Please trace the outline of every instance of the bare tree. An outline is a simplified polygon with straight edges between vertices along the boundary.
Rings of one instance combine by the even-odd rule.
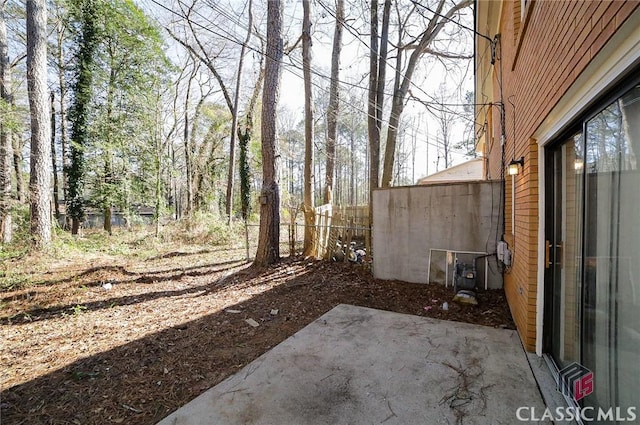
[[[171,205],[173,187],[171,178],[173,173],[171,173],[169,167],[164,166],[164,160],[165,152],[169,153],[167,157],[172,158],[173,151],[171,142],[178,128],[178,119],[176,107],[177,103],[177,90],[172,93],[170,88],[166,88],[164,93],[158,93],[158,98],[154,99],[156,102],[155,132],[154,137],[156,143],[154,157],[154,165],[156,174],[155,179],[155,212],[154,216],[155,226],[155,238],[159,237],[160,233],[160,213],[162,205],[162,196],[161,192],[162,188],[163,171],[166,171],[168,175],[164,182],[166,194],[165,194],[167,204]],[[163,97],[171,98],[172,108],[172,123],[171,127],[165,130],[162,122],[163,118],[161,101]],[[182,72],[178,80],[183,76]],[[170,92],[171,96],[167,96]]]
[[[226,203],[225,209],[229,222],[231,222],[232,214],[233,191],[235,172],[235,152],[238,104],[240,86],[244,55],[251,36],[252,6],[249,2],[249,17],[250,21],[245,40],[242,45],[238,66],[238,74],[236,80],[236,92],[233,100],[221,71],[225,67],[216,63],[225,48],[224,43],[218,52],[212,53],[210,48],[200,36],[197,30],[198,24],[196,18],[203,15],[196,8],[196,0],[189,6],[179,1],[179,6],[188,29],[192,42],[185,38],[179,36],[168,28],[167,30],[171,37],[181,45],[203,64],[204,64],[214,77],[222,92],[227,107],[232,117],[233,125],[231,126],[230,143],[229,167],[227,180]]]
[[[452,134],[454,126],[459,120],[462,115],[457,111],[444,106],[437,108],[429,108],[437,124],[437,135],[439,136],[438,145],[438,157],[437,168],[441,158],[443,159],[445,169],[451,167],[451,150],[457,147],[453,145]],[[439,87],[435,99],[442,105],[451,100],[447,92],[446,84],[442,83]]]
[[[369,189],[370,193],[380,185],[380,144],[384,98],[384,92],[386,75],[390,13],[391,1],[385,0],[383,11],[382,26],[379,43],[379,52],[378,48],[378,23],[377,0],[373,0],[371,9],[370,65],[368,118],[370,153],[370,170]],[[372,203],[369,204],[369,220],[373,218]]]
[[[31,122],[30,190],[30,201],[31,233],[35,247],[40,248],[46,248],[51,240],[51,206],[50,177],[49,166],[51,162],[49,145],[50,133],[47,81],[47,10],[45,0],[27,0],[27,74]]]
[[[51,99],[51,152],[52,166],[53,188],[53,196],[54,212],[56,220],[60,220],[59,199],[59,194],[58,171],[55,138],[56,133],[55,106],[55,95],[53,91],[50,93]]]
[[[377,98],[378,88],[378,37],[378,0],[372,0],[370,14],[370,32],[369,63],[370,67],[369,72],[368,103],[368,130],[370,149],[370,178],[369,185],[370,192],[379,186],[380,139],[380,124],[377,118],[378,102]]]
[[[336,20],[333,40],[331,64],[331,78],[329,92],[329,103],[327,111],[327,128],[326,151],[326,170],[324,196],[324,203],[331,203],[331,193],[335,171],[335,154],[337,134],[337,128],[339,105],[339,83],[340,57],[342,46],[342,36],[344,21],[344,0],[336,0],[336,12],[335,16]]]
[[[244,123],[237,127],[239,143],[239,163],[240,185],[241,214],[244,224],[246,256],[247,262],[250,261],[249,246],[248,221],[251,208],[251,191],[249,157],[249,144],[253,135],[253,130],[254,124],[253,122],[254,112],[261,89],[264,78],[264,71],[262,65],[265,56],[260,55],[260,61],[258,78],[254,86],[253,92],[248,105],[245,110]]]
[[[416,40],[404,46],[399,46],[397,54],[399,65],[401,56],[404,51],[412,51],[403,74],[396,72],[392,104],[388,127],[384,159],[382,186],[387,187],[391,185],[393,177],[393,169],[400,119],[406,103],[406,98],[412,81],[413,75],[422,56],[428,53],[444,56],[454,59],[459,58],[469,58],[466,56],[442,52],[432,49],[432,45],[445,25],[462,9],[469,7],[473,4],[473,0],[461,0],[453,5],[445,12],[445,6],[450,3],[445,0],[440,0],[426,28]],[[398,72],[400,67],[396,66]]]
[[[22,167],[24,162],[23,153],[23,149],[27,139],[23,139],[14,134],[9,133],[12,146],[13,158],[13,166],[16,183],[16,199],[20,202],[25,202],[26,197],[25,190],[25,185],[22,171]],[[15,111],[16,107],[14,99],[12,97],[11,100],[10,109]]]
[[[263,179],[260,200],[260,225],[258,245],[255,259],[255,263],[262,266],[274,263],[280,258],[279,245],[280,203],[278,144],[276,137],[276,109],[279,96],[281,65],[283,54],[282,27],[282,6],[280,0],[270,0],[267,7],[267,37],[265,75],[262,102],[262,120],[261,124]]]
[[[298,204],[300,198],[304,199],[304,146],[305,142],[304,131],[304,121],[299,121],[297,113],[285,106],[278,108],[277,130],[280,143],[280,148],[282,172],[281,178],[282,196],[282,201],[291,207]]]
[[[248,20],[246,37],[242,45],[239,59],[237,72],[233,107],[232,114],[232,122],[230,142],[230,152],[228,174],[227,181],[226,204],[226,213],[228,217],[229,224],[231,224],[232,218],[233,194],[235,174],[235,148],[239,114],[238,106],[240,94],[241,80],[245,53],[251,37],[253,21],[252,6],[252,0],[248,0]]]
[[[441,110],[436,116],[436,120],[438,124],[438,133],[441,139],[439,144],[438,161],[441,157],[443,160],[445,169],[451,166],[452,131],[454,123],[457,121],[457,116],[452,112]]]
[[[411,167],[412,171],[411,178],[411,184],[416,184],[416,175],[415,171],[416,165],[417,139],[420,132],[420,124],[422,120],[422,112],[417,117],[413,117],[412,121],[411,130]]]
[[[65,170],[68,170],[67,157],[68,150],[67,121],[67,105],[66,101],[67,89],[67,85],[64,43],[68,34],[65,13],[59,2],[54,2],[56,44],[55,45],[55,65],[57,73],[60,94],[58,100],[59,109],[61,165],[62,170],[61,183],[63,195],[62,197],[66,202],[67,196],[67,183]],[[52,137],[53,141],[55,137],[55,131]],[[54,124],[52,122],[52,130]],[[52,120],[54,119],[52,114]]]
[[[4,15],[5,0],[0,0],[0,111],[3,115],[0,118],[0,243],[9,243],[12,239],[12,218],[10,210],[11,206],[11,153],[12,149],[9,126],[7,120],[7,112],[11,104],[9,89],[9,75],[10,67],[8,53],[8,48],[7,33]]]
[[[308,256],[314,255],[315,222],[314,205],[314,180],[313,165],[314,161],[313,130],[313,96],[311,76],[311,62],[312,58],[311,47],[311,10],[310,0],[303,0],[302,54],[304,83],[305,102],[304,117],[305,141],[304,164],[304,208],[305,226],[303,255]]]
[[[186,215],[190,216],[193,211],[194,202],[193,183],[193,163],[189,141],[190,139],[189,105],[192,83],[196,76],[198,71],[199,65],[194,60],[192,71],[188,80],[185,97],[184,122],[184,129],[183,133],[186,171],[187,199]],[[196,120],[199,108],[196,109],[194,120]]]

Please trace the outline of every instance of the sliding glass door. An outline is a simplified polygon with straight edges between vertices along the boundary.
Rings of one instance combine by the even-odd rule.
[[[582,235],[583,187],[584,158],[583,160],[582,132],[578,132],[554,149],[551,156],[553,175],[553,227],[551,236],[547,243],[547,263],[551,280],[552,298],[550,343],[552,355],[560,369],[572,363],[580,361],[580,339],[581,323],[580,318],[582,264],[581,257]]]
[[[638,388],[640,381],[640,85],[636,85],[594,111],[576,126],[577,130],[548,151],[546,163],[550,165],[547,175],[547,249],[545,345],[559,370],[575,361],[593,372],[594,391],[579,402],[584,406],[624,409],[639,405]]]
[[[585,401],[585,405],[630,407],[638,404],[638,387],[640,380],[640,170],[640,86],[636,86],[594,116],[585,123],[586,145],[585,218],[584,243],[585,257],[584,302],[583,306],[584,318],[582,364],[594,372],[595,382],[594,391]]]

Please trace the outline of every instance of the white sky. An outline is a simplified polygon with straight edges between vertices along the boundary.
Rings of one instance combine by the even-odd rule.
[[[440,85],[445,84],[450,96],[445,102],[453,104],[464,103],[464,92],[473,90],[473,65],[471,60],[461,65],[463,71],[447,73],[441,63],[425,56],[414,75],[411,91],[414,96],[428,102],[438,95]],[[409,100],[403,114],[403,122],[408,123],[416,123],[413,131],[418,135],[415,176],[418,178],[444,168],[444,160],[441,160],[437,169],[438,150],[437,145],[442,143],[437,123],[420,103]],[[330,59],[334,26],[334,18],[321,5],[333,9],[334,0],[315,0],[313,8],[313,67],[319,73],[327,77],[330,73]],[[354,31],[345,29],[343,33],[343,46],[341,58],[341,81],[357,82],[363,91],[368,83],[368,33],[358,39],[353,35]],[[288,109],[299,113],[299,120],[303,117],[304,94],[299,50],[292,58],[284,58],[285,65],[282,75],[280,104]],[[301,0],[285,0],[284,19],[286,38],[293,43],[301,31],[302,5]],[[361,21],[368,18],[365,8],[368,3],[362,2],[362,8],[346,8],[347,26],[367,28]],[[459,119],[452,129],[452,144],[458,143],[463,137],[465,122]],[[470,31],[462,31],[465,50],[472,51],[473,36]],[[149,0],[138,0],[146,10],[152,10],[154,15],[158,15],[158,7]],[[235,33],[234,39],[242,39],[247,30],[240,28],[228,28],[229,33]],[[454,165],[466,160],[464,156],[452,149],[451,160]],[[393,70],[392,66],[387,69],[388,84],[386,92],[391,93]],[[241,9],[246,0],[229,0],[237,11]],[[468,26],[473,26],[470,9],[464,22]],[[265,6],[261,2],[254,0],[254,12]],[[259,13],[254,13],[254,20],[265,19]],[[386,95],[385,103],[390,106],[391,95]],[[320,89],[314,85],[314,96],[318,96]],[[389,57],[389,63],[395,65],[395,58]],[[343,85],[350,90],[360,89]],[[231,16],[232,10],[226,9]],[[367,117],[363,112],[363,121]],[[223,3],[213,0],[219,5]],[[394,34],[389,38],[393,40]]]
[[[454,73],[446,71],[440,62],[424,57],[413,79],[412,94],[427,102],[438,96],[438,88],[444,83],[451,97],[444,102],[453,104],[463,103],[465,91],[473,91],[473,64],[471,60],[462,63],[463,72]],[[416,123],[417,144],[415,177],[419,178],[437,171],[438,149],[436,145],[440,144],[442,139],[439,133],[438,124],[420,103],[409,100],[403,114],[403,122],[408,123]],[[341,57],[341,80],[350,80],[355,77],[365,76],[360,85],[366,86],[369,67],[368,58],[368,35],[362,40],[356,40],[353,34],[345,30],[343,34],[343,47]],[[324,75],[329,75],[333,32],[333,17],[329,16],[314,25],[313,56],[313,67],[319,67]],[[281,102],[292,110],[299,111],[299,119],[303,118],[304,94],[301,70],[294,69],[290,72],[283,72]],[[302,7],[300,2],[287,2],[290,8],[288,12],[290,31],[300,31],[295,25],[299,28],[302,15]],[[465,120],[459,120],[452,127],[452,145],[462,140],[465,129]],[[467,160],[462,153],[451,150],[451,166]],[[470,31],[464,31],[468,50],[472,51],[473,35]],[[325,11],[321,7],[316,5],[313,11],[317,17]],[[395,70],[391,66],[387,71],[387,78],[391,79]],[[438,170],[444,169],[444,159],[440,160]],[[386,96],[385,103],[390,107],[390,95]],[[390,93],[392,84],[389,80],[386,92]],[[389,64],[395,64],[395,58],[388,58]],[[318,88],[314,86],[314,95],[317,96]],[[471,21],[471,11],[467,19]],[[467,22],[468,26],[473,26],[472,22]],[[350,11],[346,11],[348,19]]]

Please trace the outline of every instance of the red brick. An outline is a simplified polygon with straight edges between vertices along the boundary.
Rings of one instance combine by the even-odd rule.
[[[622,1],[623,5],[616,15],[616,24],[618,27],[622,25],[627,18],[640,6],[640,1]]]
[[[598,37],[591,47],[590,52],[591,58],[595,57],[599,51],[613,35],[617,28],[615,24],[615,20],[611,20],[601,31]]]

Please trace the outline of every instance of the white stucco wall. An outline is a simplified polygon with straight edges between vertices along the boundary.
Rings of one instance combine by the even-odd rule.
[[[373,195],[373,222],[372,235],[374,268],[374,277],[382,279],[396,279],[409,282],[427,283],[429,252],[431,248],[471,251],[481,251],[495,254],[497,242],[502,234],[501,201],[501,182],[476,181],[472,182],[448,183],[374,190]],[[502,278],[494,255],[489,258],[489,287],[497,288],[502,287]]]

